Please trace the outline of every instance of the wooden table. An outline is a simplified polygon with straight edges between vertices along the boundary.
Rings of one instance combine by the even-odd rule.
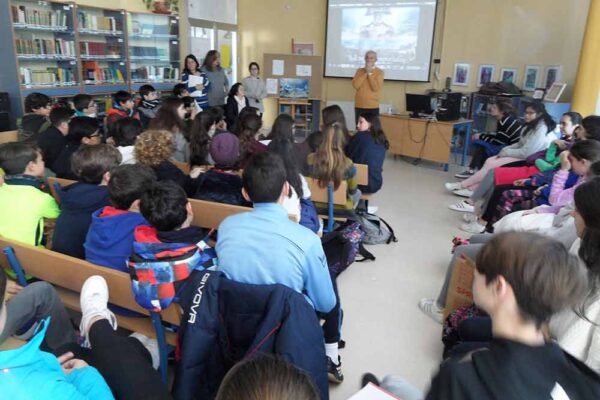
[[[466,164],[468,148],[470,144],[472,120],[462,119],[454,121],[432,121],[425,119],[393,114],[380,114],[382,127],[390,143],[390,152],[395,155],[400,155],[437,162],[444,164],[444,170],[447,171],[451,153],[456,151],[452,141],[454,132],[464,130],[465,134],[465,140],[462,155],[462,166]]]

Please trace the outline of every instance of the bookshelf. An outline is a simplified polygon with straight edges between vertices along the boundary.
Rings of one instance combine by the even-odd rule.
[[[319,120],[320,108],[320,101],[315,99],[298,99],[278,98],[278,106],[279,114],[289,114],[294,120],[295,129],[294,132],[294,137],[297,142],[302,142],[313,132],[318,130],[320,124]]]
[[[175,83],[180,82],[179,17],[146,13],[132,13],[118,9],[106,9],[90,6],[78,6],[71,2],[43,0],[9,0],[0,2],[0,26],[5,27],[5,34],[0,36],[0,52],[5,58],[0,64],[0,83],[2,91],[8,92],[11,105],[11,127],[15,127],[16,118],[22,115],[24,97],[33,92],[40,92],[54,98],[71,97],[79,93],[88,93],[103,104],[107,103],[107,96],[119,90],[137,91],[142,84],[150,83],[159,91],[170,91]]]
[[[130,70],[130,78],[132,89],[136,90],[143,84],[151,84],[158,90],[171,89],[174,84],[180,82],[179,31],[179,17],[147,13],[137,13],[127,12],[127,30]]]

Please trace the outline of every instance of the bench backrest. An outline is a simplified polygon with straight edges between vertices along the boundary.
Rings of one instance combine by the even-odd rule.
[[[311,199],[316,202],[328,203],[328,191],[327,187],[320,187],[318,180],[310,177],[306,178],[311,194]],[[333,205],[345,205],[347,200],[347,184],[345,180],[340,183],[340,185],[337,190],[333,191]]]
[[[356,176],[358,185],[368,185],[368,165],[364,164],[354,164],[354,165],[356,169]]]
[[[184,173],[184,174],[189,175],[191,169],[189,164],[187,163],[174,160],[171,160],[172,163]]]
[[[62,178],[52,177],[48,177],[47,180],[49,187],[49,189],[56,202],[60,204],[60,196],[57,190],[56,189],[55,185],[57,182],[59,186],[63,187],[76,183],[77,181]]]
[[[16,130],[12,131],[6,131],[0,132],[0,144],[19,141],[18,140],[18,132],[19,131]]]
[[[96,265],[85,261],[46,249],[21,243],[0,237],[0,250],[8,246],[13,248],[17,258],[25,272],[34,277],[65,289],[79,293],[83,284],[88,277],[95,275],[101,275],[106,281],[109,288],[109,302],[121,307],[144,314],[149,315],[148,311],[138,305],[133,296],[130,277],[127,273]],[[178,325],[180,321],[180,313],[177,305],[172,305],[161,312],[162,320]],[[2,251],[0,258],[4,267],[8,267],[9,263]]]

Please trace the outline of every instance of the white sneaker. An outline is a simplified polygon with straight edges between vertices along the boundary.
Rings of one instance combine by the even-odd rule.
[[[418,306],[421,311],[428,316],[441,325],[443,322],[443,309],[438,307],[435,299],[424,298],[419,301]]]
[[[473,195],[473,191],[469,189],[461,189],[457,190],[454,190],[453,193],[454,194],[458,196],[463,197],[469,198]]]
[[[475,220],[475,221],[469,223],[465,223],[461,225],[460,229],[463,231],[474,234],[479,234],[485,232],[486,227]]]
[[[452,191],[461,189],[461,185],[460,182],[447,182],[446,184],[445,182],[445,187],[448,191]]]
[[[80,301],[82,316],[79,329],[81,334],[85,340],[86,347],[89,347],[89,334],[90,322],[97,317],[101,317],[108,320],[115,331],[117,327],[117,323],[115,315],[107,308],[108,300],[108,289],[106,281],[100,276],[95,275],[90,277],[85,281],[80,294]]]
[[[467,201],[464,200],[457,203],[455,203],[449,206],[449,209],[460,212],[473,213],[475,212],[475,207],[467,202]]]
[[[150,338],[147,336],[137,332],[130,334],[130,337],[137,339],[148,351],[150,353],[152,361],[152,365],[155,370],[158,370],[160,362],[160,356],[158,344],[157,340]]]
[[[368,206],[367,211],[368,213],[372,214],[376,214],[378,210],[378,206]]]
[[[462,214],[462,218],[464,222],[468,223],[473,222],[476,218],[476,216],[472,213],[465,212]]]

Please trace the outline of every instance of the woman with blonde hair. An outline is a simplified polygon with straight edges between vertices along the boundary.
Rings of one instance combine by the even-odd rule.
[[[345,143],[345,138],[343,126],[339,123],[335,123],[330,125],[325,126],[322,133],[322,142],[314,153],[309,154],[307,159],[309,176],[318,180],[319,186],[325,188],[331,182],[336,191],[344,180],[347,184],[347,200],[344,208],[351,211],[357,204],[360,199],[361,194],[357,184],[356,169],[352,161],[346,156],[344,151]],[[315,205],[319,208],[326,208],[325,204],[316,202]]]

